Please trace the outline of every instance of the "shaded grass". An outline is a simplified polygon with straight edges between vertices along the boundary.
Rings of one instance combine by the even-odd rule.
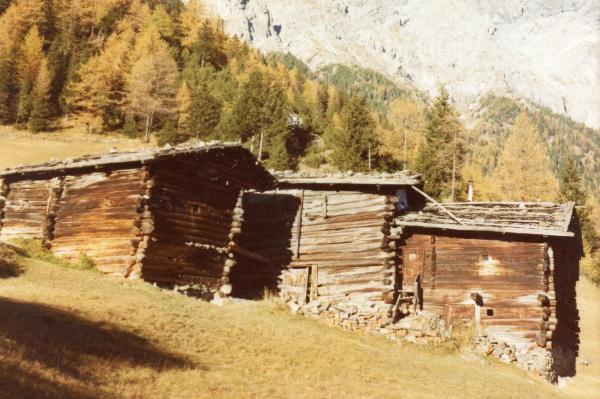
[[[22,273],[23,269],[17,260],[17,257],[19,249],[10,245],[4,243],[0,243],[0,279],[13,277],[17,277]]]
[[[143,283],[111,278],[95,273],[57,267],[31,258],[21,259],[27,270],[20,277],[0,281],[0,314],[6,314],[0,332],[0,389],[13,386],[10,397],[58,397],[231,398],[334,398],[384,398],[404,396],[423,398],[438,396],[462,398],[501,398],[507,396],[507,386],[512,397],[545,398],[561,397],[555,388],[512,367],[493,363],[485,366],[465,359],[442,348],[419,348],[401,345],[381,338],[340,331],[287,313],[275,301],[234,303],[220,307],[156,288]],[[45,395],[37,395],[40,385],[50,387]]]

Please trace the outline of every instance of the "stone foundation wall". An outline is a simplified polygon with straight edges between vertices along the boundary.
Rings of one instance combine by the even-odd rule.
[[[554,360],[551,351],[544,348],[535,348],[519,349],[514,346],[501,341],[492,336],[484,334],[474,337],[475,351],[483,355],[494,357],[505,363],[515,363],[518,367],[535,375],[539,375],[552,382],[556,381],[556,374],[554,368]]]
[[[362,332],[382,336],[388,339],[408,342],[418,345],[438,345],[452,340],[452,328],[446,326],[442,316],[425,312],[419,312],[415,315],[411,315],[393,322],[391,312],[391,306],[382,302],[340,303],[335,303],[313,300],[309,304],[301,305],[293,302],[289,303],[290,309],[295,313],[322,321],[331,326],[339,327],[344,330]],[[518,349],[489,335],[484,334],[473,337],[475,351],[484,356],[492,356],[506,363],[513,363],[532,374],[541,376],[552,382],[556,380],[552,353],[544,348],[538,348]]]

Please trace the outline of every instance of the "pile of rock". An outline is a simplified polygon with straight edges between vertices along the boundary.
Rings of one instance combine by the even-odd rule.
[[[449,337],[444,322],[441,317],[423,312],[405,318],[395,323],[392,322],[390,305],[377,301],[369,301],[357,303],[350,302],[338,303],[333,303],[317,300],[301,306],[295,303],[290,303],[292,312],[324,321],[328,325],[335,326],[350,331],[358,331],[383,336],[389,339],[402,340],[421,345],[430,344],[438,344]]]
[[[496,357],[501,361],[507,363],[514,363],[519,367],[533,374],[541,376],[550,381],[554,381],[556,377],[553,365],[553,358],[551,352],[544,348],[523,348],[519,349],[515,345],[511,345],[501,341],[490,335],[481,335],[475,337],[475,351],[484,355]]]

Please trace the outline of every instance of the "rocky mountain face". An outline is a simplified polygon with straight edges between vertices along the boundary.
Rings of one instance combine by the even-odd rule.
[[[331,63],[357,65],[383,73],[398,83],[410,82],[420,89],[433,94],[440,83],[445,85],[459,106],[466,109],[484,94],[493,93],[524,98],[569,116],[592,127],[600,127],[600,0],[591,0],[202,0],[209,11],[223,18],[227,32],[241,37],[264,51],[289,51],[315,69]]]

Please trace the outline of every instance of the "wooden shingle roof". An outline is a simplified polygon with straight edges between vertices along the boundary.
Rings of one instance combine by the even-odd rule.
[[[338,173],[322,173],[318,174],[303,172],[272,172],[278,181],[278,187],[283,188],[289,188],[309,186],[323,186],[333,188],[343,186],[375,186],[398,187],[419,185],[422,183],[420,175],[411,171],[403,171],[391,173],[356,173],[352,172]]]
[[[574,237],[574,232],[568,230],[574,213],[574,202],[558,204],[547,202],[464,202],[462,203],[448,203],[438,204],[428,203],[424,208],[417,212],[410,212],[395,218],[394,223],[395,227],[417,227],[447,230],[470,231],[479,231],[546,236],[557,236]]]
[[[171,160],[182,160],[191,161],[209,159],[214,163],[216,168],[228,175],[241,177],[248,182],[248,187],[263,189],[271,188],[275,183],[275,179],[255,158],[250,152],[238,143],[223,143],[214,141],[195,145],[181,145],[174,147],[167,146],[159,149],[148,149],[91,155],[68,159],[51,161],[32,165],[26,165],[0,170],[0,179],[22,180],[27,178],[50,177],[67,174],[92,172],[96,170],[119,169],[151,164]]]

